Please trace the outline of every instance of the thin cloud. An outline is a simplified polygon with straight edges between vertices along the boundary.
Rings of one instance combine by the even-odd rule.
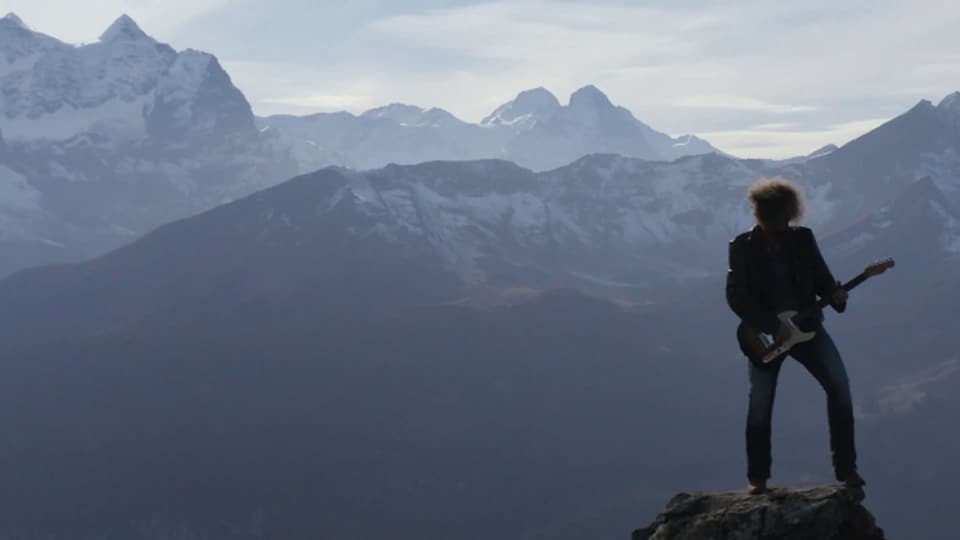
[[[804,4],[755,2],[671,6],[667,9],[638,5],[535,1],[496,2],[383,18],[367,26],[368,32],[398,48],[411,47],[460,53],[466,78],[480,82],[475,89],[458,89],[443,72],[437,75],[434,103],[475,121],[489,110],[488,88],[503,87],[502,81],[517,81],[498,98],[503,102],[524,88],[543,85],[562,95],[591,82],[653,127],[673,134],[692,133],[722,137],[728,151],[782,157],[858,135],[851,128],[865,125],[862,114],[896,114],[921,98],[938,99],[957,84],[950,67],[953,53],[944,52],[944,45],[954,41],[952,25],[960,18],[960,7],[929,1],[910,3],[853,1],[840,7],[824,0]],[[792,131],[788,129],[749,129],[742,126],[791,123],[796,134],[772,138],[760,131]],[[866,100],[883,103],[871,113],[854,107],[835,108],[840,103]],[[395,88],[404,84],[404,74],[398,73]]]
[[[649,8],[568,2],[527,1],[523,2],[494,2],[383,18],[370,23],[367,28],[374,33],[426,47],[461,51],[472,57],[499,60],[509,63],[534,64],[542,63],[576,65],[586,61],[619,64],[635,59],[641,52],[644,57],[668,57],[694,52],[697,43],[680,38],[675,31],[691,31],[706,25],[704,18]],[[639,32],[630,22],[638,19],[659,20],[664,24],[661,30]]]
[[[773,131],[766,129],[749,129],[705,132],[700,135],[722,150],[741,157],[787,158],[805,155],[827,144],[842,145],[868,132],[890,119],[884,118],[871,118],[825,126],[819,129],[810,129],[799,131]]]
[[[368,106],[372,103],[370,96],[313,94],[302,96],[286,97],[264,98],[261,102],[270,104],[289,105],[304,108],[312,109],[316,108],[323,109],[334,109],[338,110],[351,109]]]
[[[751,127],[756,130],[765,130],[780,131],[793,129],[798,127],[800,125],[796,122],[777,122],[773,123],[769,123],[757,124]]]
[[[807,105],[772,103],[758,99],[742,96],[702,95],[704,96],[689,96],[676,100],[672,104],[683,107],[714,109],[726,109],[778,113],[789,113],[815,111],[818,107]]]

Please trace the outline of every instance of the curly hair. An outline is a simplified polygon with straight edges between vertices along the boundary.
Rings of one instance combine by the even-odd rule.
[[[785,213],[789,222],[796,222],[802,218],[804,211],[804,202],[801,188],[793,181],[780,177],[776,177],[768,179],[762,179],[753,183],[748,190],[748,199],[752,207],[754,215],[759,222],[768,223]]]

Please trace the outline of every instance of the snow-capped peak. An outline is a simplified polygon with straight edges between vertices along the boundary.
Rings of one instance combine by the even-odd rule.
[[[29,30],[26,24],[14,13],[10,12],[1,19],[0,20],[0,26],[9,26],[22,29]]]
[[[500,106],[489,115],[483,119],[481,123],[486,125],[499,124],[509,125],[540,116],[551,114],[562,107],[556,97],[542,86],[520,92],[515,99]]]
[[[375,118],[379,120],[388,120],[403,126],[425,126],[440,127],[463,123],[459,119],[443,109],[435,107],[428,109],[402,103],[393,103],[365,111],[359,115],[363,118]]]
[[[945,97],[938,105],[938,109],[939,108],[943,110],[948,110],[956,112],[960,112],[960,92],[953,92]]]
[[[114,21],[100,37],[100,42],[111,42],[119,40],[136,40],[150,38],[137,24],[132,18],[125,14]]]
[[[399,103],[390,104],[363,112],[360,116],[364,118],[373,118],[392,121],[403,126],[440,126],[461,123],[458,119],[446,110],[438,108],[426,109],[416,106]]]
[[[559,106],[559,102],[555,96],[544,87],[540,86],[532,89],[525,90],[519,93],[513,103],[518,106],[553,107]]]
[[[9,13],[0,19],[0,79],[13,72],[29,69],[41,53],[55,49],[68,47],[57,39],[30,29],[15,13]]]
[[[808,159],[812,159],[830,154],[838,149],[836,145],[831,143],[824,146],[815,150],[806,156]]]
[[[608,97],[594,85],[587,85],[575,91],[570,97],[569,107],[612,108],[613,106]]]
[[[442,109],[426,109],[412,105],[408,105],[404,103],[393,103],[375,108],[360,114],[364,118],[375,118],[379,120],[388,120],[404,126],[419,126],[441,122],[448,117],[452,117],[452,115]]]
[[[673,139],[672,147],[677,148],[681,148],[702,145],[709,145],[706,141],[692,134],[683,134]]]
[[[360,114],[362,117],[373,118],[383,118],[405,123],[418,119],[426,110],[417,106],[395,102],[387,105],[368,110]]]

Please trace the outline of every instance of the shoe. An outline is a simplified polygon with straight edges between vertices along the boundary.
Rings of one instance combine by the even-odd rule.
[[[860,476],[858,472],[854,470],[855,471],[843,472],[839,472],[836,474],[837,478],[840,482],[844,483],[846,487],[855,488],[862,488],[866,483],[864,479]]]
[[[748,479],[748,483],[747,490],[748,494],[753,495],[763,494],[769,492],[766,479]]]

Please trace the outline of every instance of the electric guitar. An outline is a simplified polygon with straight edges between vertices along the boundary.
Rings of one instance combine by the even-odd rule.
[[[789,351],[794,345],[811,340],[817,333],[813,331],[803,331],[798,326],[798,322],[808,319],[817,311],[831,303],[829,298],[821,298],[816,304],[801,312],[790,310],[779,313],[777,317],[781,323],[789,332],[779,340],[752,327],[741,321],[737,329],[737,338],[742,352],[747,356],[750,361],[762,366],[779,359]],[[891,257],[869,265],[856,277],[841,286],[848,292],[871,277],[878,275],[893,267],[895,263]]]

